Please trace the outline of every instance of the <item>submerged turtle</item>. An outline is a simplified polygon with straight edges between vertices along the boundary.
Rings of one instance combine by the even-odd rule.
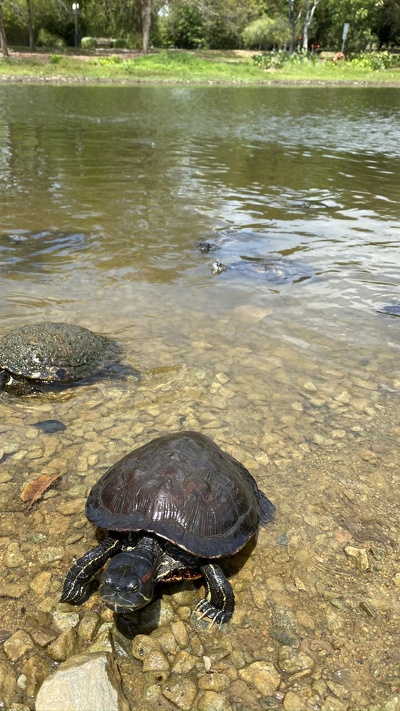
[[[39,389],[36,384],[45,383],[65,384],[81,380],[92,375],[101,368],[112,355],[114,349],[116,354],[115,346],[105,337],[98,335],[83,327],[62,323],[38,323],[40,324],[22,326],[13,330],[0,339],[0,391],[9,386],[23,393],[33,392]]]
[[[312,276],[312,270],[308,265],[292,260],[280,258],[253,258],[241,257],[240,260],[234,262],[228,265],[224,264],[218,260],[213,261],[211,267],[211,271],[213,275],[217,275],[227,271],[231,271],[253,277],[257,277],[278,283],[282,283],[286,281],[299,282],[307,279]]]
[[[220,624],[230,619],[234,609],[234,593],[217,560],[235,554],[256,534],[260,524],[265,525],[273,519],[275,507],[258,488],[256,482],[244,466],[219,448],[212,440],[200,433],[185,431],[160,437],[131,452],[109,469],[92,488],[87,500],[86,515],[95,526],[108,532],[105,539],[76,562],[66,576],[61,598],[62,602],[78,603],[86,599],[91,590],[91,581],[109,559],[100,578],[99,593],[106,605],[117,613],[126,614],[145,606],[153,600],[155,583],[204,576],[206,596],[196,605],[203,615]]]

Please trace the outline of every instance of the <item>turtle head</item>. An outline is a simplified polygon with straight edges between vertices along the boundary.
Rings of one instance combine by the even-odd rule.
[[[221,262],[217,260],[214,260],[211,265],[211,271],[213,275],[217,275],[225,271],[227,271],[228,267]]]
[[[150,603],[153,598],[154,588],[156,580],[156,568],[154,558],[150,555],[150,551],[144,551],[137,548],[130,551],[120,553],[111,559],[104,569],[100,579],[99,592],[102,599],[106,605],[116,613],[127,613],[141,608]]]

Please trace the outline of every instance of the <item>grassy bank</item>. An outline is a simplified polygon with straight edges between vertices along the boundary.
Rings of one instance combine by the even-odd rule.
[[[143,56],[137,53],[92,54],[70,55],[72,54],[10,52],[10,58],[0,59],[0,81],[39,81],[112,82],[212,83],[235,84],[324,83],[353,83],[400,86],[400,68],[379,69],[375,71],[346,62],[336,65],[330,60],[304,61],[297,63],[288,63],[279,68],[260,69],[252,59],[254,52],[232,51],[228,52],[206,51],[187,52],[179,51],[162,51]]]

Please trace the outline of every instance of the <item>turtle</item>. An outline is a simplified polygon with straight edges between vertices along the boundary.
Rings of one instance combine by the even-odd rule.
[[[220,625],[230,620],[234,609],[234,596],[232,588],[221,568],[218,560],[236,554],[257,532],[260,525],[266,526],[274,517],[275,507],[258,487],[256,481],[245,467],[204,434],[192,431],[179,431],[158,437],[129,453],[110,468],[91,489],[86,504],[86,515],[90,522],[106,534],[103,540],[74,563],[66,576],[60,602],[81,603],[89,597],[96,574],[104,567],[100,577],[99,594],[106,606],[123,617],[153,601],[155,583],[204,577],[206,596],[196,605],[202,616]]]
[[[59,322],[49,322],[21,326],[11,331],[0,339],[0,391],[7,387],[12,387],[18,393],[24,394],[40,391],[40,384],[66,384],[81,380],[95,373],[110,359],[116,355],[116,348],[108,338],[94,333],[88,329],[80,326]]]
[[[257,258],[241,257],[240,260],[234,262],[227,265],[218,260],[214,260],[211,265],[211,271],[213,275],[217,275],[227,271],[231,271],[277,283],[283,283],[289,281],[296,283],[310,278],[312,274],[311,268],[306,264],[292,260],[281,258]]]

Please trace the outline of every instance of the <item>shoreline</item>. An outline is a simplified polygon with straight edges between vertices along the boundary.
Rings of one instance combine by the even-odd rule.
[[[134,86],[142,85],[183,86],[202,86],[247,87],[271,87],[275,86],[288,87],[321,87],[400,88],[400,81],[391,80],[387,82],[366,80],[342,80],[298,79],[284,79],[252,81],[251,82],[242,80],[232,81],[214,79],[194,80],[187,80],[176,78],[121,78],[73,76],[53,75],[54,76],[0,74],[0,84],[29,84],[70,85],[109,85]]]

